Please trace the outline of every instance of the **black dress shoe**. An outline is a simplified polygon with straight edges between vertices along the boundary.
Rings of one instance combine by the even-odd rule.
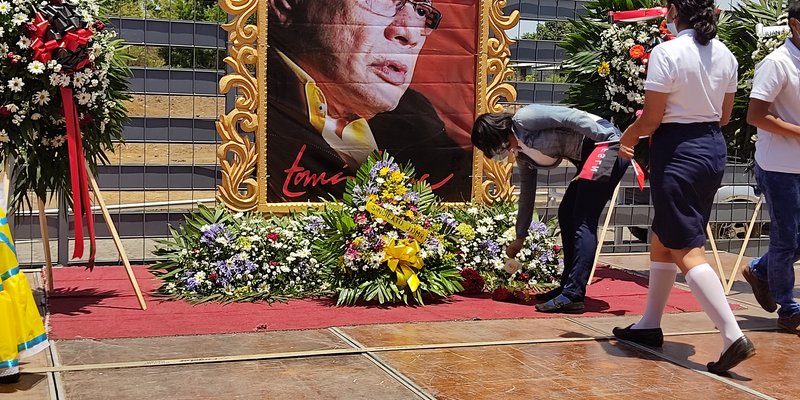
[[[537,304],[535,306],[536,310],[543,313],[582,313],[584,309],[584,302],[575,302],[571,301],[560,295],[555,298],[545,303]]]
[[[750,340],[746,336],[742,336],[725,351],[717,362],[711,362],[707,364],[708,371],[715,374],[722,374],[733,368],[743,361],[755,355],[756,351],[754,346]]]
[[[9,375],[0,377],[0,384],[14,384],[19,382],[20,378],[20,373],[16,373],[16,374]]]
[[[616,338],[652,347],[662,347],[664,342],[663,332],[661,328],[641,329],[632,329],[633,325],[632,324],[625,328],[615,327],[612,332]]]
[[[768,283],[760,280],[751,270],[750,266],[746,265],[742,270],[742,275],[752,288],[755,299],[764,310],[768,312],[775,312],[778,307],[769,289]]]
[[[800,330],[797,328],[800,328],[800,314],[796,314],[789,317],[779,317],[777,323],[779,327],[791,333],[796,333],[794,334],[800,333]]]
[[[538,293],[534,295],[535,300],[545,301],[549,301],[555,298],[562,293],[562,288],[558,287],[543,293]]]

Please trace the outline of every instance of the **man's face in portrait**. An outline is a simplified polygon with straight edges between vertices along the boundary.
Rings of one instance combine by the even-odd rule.
[[[417,60],[426,39],[438,26],[442,14],[433,7],[430,1],[374,0],[270,0],[273,13],[282,24],[294,32],[296,46],[316,51],[300,51],[292,57],[315,81],[321,88],[328,100],[328,112],[331,116],[342,118],[362,117],[368,119],[379,113],[393,110],[411,83]],[[294,52],[290,48],[283,51]]]

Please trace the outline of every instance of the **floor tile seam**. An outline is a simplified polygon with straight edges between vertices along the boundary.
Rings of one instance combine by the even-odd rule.
[[[407,389],[418,397],[425,400],[434,400],[437,398],[423,388],[412,379],[393,367],[385,360],[379,357],[374,352],[366,352],[362,354],[380,369],[386,373]],[[327,329],[338,338],[354,348],[363,349],[366,347],[357,340],[336,327],[332,327]]]
[[[572,338],[528,339],[503,341],[443,343],[391,346],[381,346],[358,348],[337,348],[307,351],[220,356],[198,357],[190,358],[134,361],[123,362],[70,365],[55,367],[34,367],[26,370],[32,373],[69,372],[91,370],[100,370],[130,368],[139,368],[214,363],[258,361],[335,356],[355,355],[367,353],[406,351],[435,350],[458,348],[503,346],[508,345],[524,345],[609,340],[607,336],[588,337]]]
[[[60,372],[55,371],[53,372],[48,372],[48,384],[50,393],[50,400],[59,400],[66,397],[66,394],[64,386],[63,378]],[[47,351],[52,367],[62,367],[60,358],[55,341],[49,340],[50,344],[48,347]]]
[[[615,339],[620,343],[651,355],[693,372],[707,377],[746,393],[765,400],[776,400],[775,398],[766,394],[718,375],[706,371],[702,371],[692,368],[684,362],[661,352],[656,351],[646,346],[641,345],[631,341]],[[604,333],[601,329],[585,324],[576,319],[565,317],[564,318],[584,327],[595,331],[599,333]]]

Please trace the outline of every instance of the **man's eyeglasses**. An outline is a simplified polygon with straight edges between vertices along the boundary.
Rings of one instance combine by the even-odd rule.
[[[425,27],[421,35],[430,35],[434,30],[438,28],[442,18],[442,13],[432,6],[431,2],[425,0],[421,1],[401,0],[364,0],[369,10],[375,14],[387,17],[395,17],[408,3],[412,6],[416,14],[425,19]]]

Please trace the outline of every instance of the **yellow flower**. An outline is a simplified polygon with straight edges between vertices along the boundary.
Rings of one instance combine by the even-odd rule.
[[[379,175],[381,176],[385,176],[389,173],[389,169],[388,167],[384,167],[379,170]]]
[[[401,186],[397,188],[396,193],[401,196],[407,193],[408,189],[404,186]]]
[[[463,237],[468,240],[470,240],[474,239],[475,235],[473,228],[465,223],[461,223],[456,227],[456,231]]]
[[[403,174],[402,173],[398,171],[394,171],[391,176],[390,180],[394,181],[395,182],[401,182],[403,178]]]
[[[410,210],[407,210],[405,213],[406,216],[410,218],[413,218],[414,217],[414,213]]]
[[[603,61],[598,65],[597,70],[598,74],[602,76],[607,76],[610,72],[610,64],[607,62]]]
[[[373,194],[370,194],[367,200],[368,202],[377,203],[378,199],[379,199],[377,195]]]

